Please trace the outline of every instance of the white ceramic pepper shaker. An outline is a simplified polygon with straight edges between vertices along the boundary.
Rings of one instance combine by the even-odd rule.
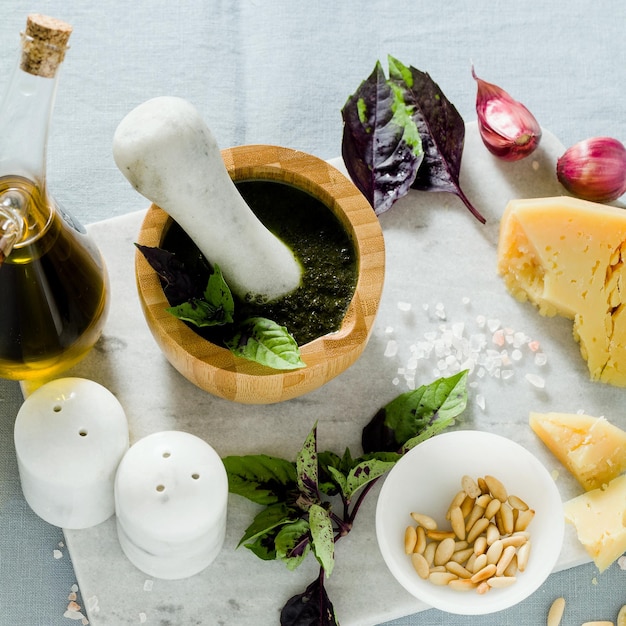
[[[227,474],[221,458],[209,444],[195,435],[179,431],[164,431],[147,436],[135,443],[126,454],[119,466],[115,482],[115,496],[118,539],[125,554],[134,565],[148,575],[164,579],[181,579],[197,574],[208,566],[220,552],[225,537],[228,489]]]
[[[17,415],[14,427],[14,436],[18,467],[24,497],[34,512],[49,523],[67,529],[84,529],[103,522],[114,513],[114,481],[117,468],[129,446],[128,424],[124,410],[118,400],[108,389],[93,381],[80,378],[61,378],[44,384],[25,399]]]

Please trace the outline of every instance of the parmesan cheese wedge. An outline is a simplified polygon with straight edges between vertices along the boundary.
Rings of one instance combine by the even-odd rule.
[[[626,247],[626,213],[623,209],[567,197],[513,200],[507,205],[501,221],[498,248],[498,271],[503,277],[510,292],[521,301],[528,300],[535,304],[543,316],[561,315],[573,320],[573,332],[589,370],[592,379],[620,386],[626,386]]]
[[[582,544],[601,572],[603,571],[626,551],[626,474],[612,480],[605,489],[596,489],[585,493],[564,503],[564,511],[566,520],[575,526],[579,540]]]
[[[609,422],[603,417],[593,417],[588,415],[555,413],[530,413],[529,422],[532,429],[555,456],[572,474],[585,490],[589,491],[605,485],[626,470],[626,432]]]

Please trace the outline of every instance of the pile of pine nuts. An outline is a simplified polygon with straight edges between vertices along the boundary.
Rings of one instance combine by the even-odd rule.
[[[531,544],[527,529],[536,512],[517,496],[509,495],[501,481],[490,475],[476,479],[466,475],[461,480],[461,489],[452,500],[445,516],[450,523],[450,530],[440,529],[433,518],[422,513],[412,512],[411,517],[415,523],[406,527],[404,545],[406,554],[410,555],[413,566],[420,577],[437,585],[445,585],[456,590],[474,590],[482,595],[492,588],[506,587],[514,583],[518,572],[523,572],[527,566]]]

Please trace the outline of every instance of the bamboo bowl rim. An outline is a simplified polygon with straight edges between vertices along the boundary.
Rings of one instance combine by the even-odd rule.
[[[350,180],[329,163],[306,153],[288,148],[264,145],[247,145],[222,150],[222,158],[233,181],[257,179],[290,184],[309,193],[325,204],[337,217],[352,239],[357,258],[357,284],[340,329],[300,346],[301,356],[307,367],[298,370],[278,371],[233,355],[229,350],[203,339],[183,322],[166,312],[169,305],[158,276],[138,250],[135,257],[136,284],[143,312],[151,333],[169,361],[183,376],[202,389],[222,398],[248,404],[267,404],[291,399],[309,392],[323,385],[349,367],[358,359],[370,337],[383,289],[385,262],[384,238],[378,218],[367,200]],[[172,220],[166,212],[153,204],[148,209],[138,236],[138,243],[145,246],[160,246]]]

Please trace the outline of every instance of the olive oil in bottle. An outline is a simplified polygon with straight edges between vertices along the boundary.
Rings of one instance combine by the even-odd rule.
[[[82,227],[57,204],[47,191],[45,169],[48,123],[55,95],[58,68],[64,56],[71,29],[65,22],[39,15],[30,15],[23,35],[20,60],[8,87],[0,112],[0,378],[24,381],[44,381],[55,377],[81,359],[93,346],[100,336],[106,317],[108,298],[107,274],[101,254]]]

